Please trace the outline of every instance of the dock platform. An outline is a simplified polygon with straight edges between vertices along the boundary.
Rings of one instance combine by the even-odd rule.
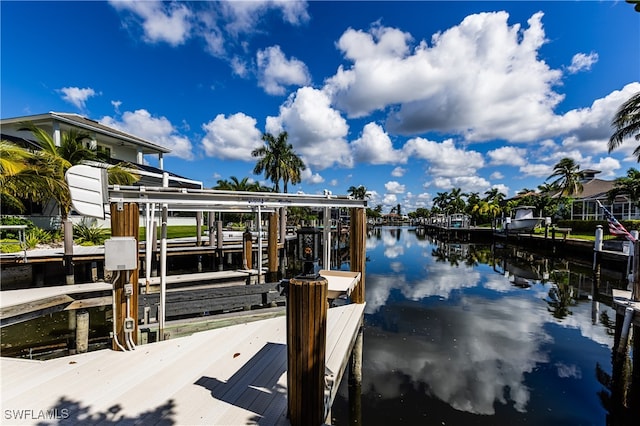
[[[139,346],[135,351],[123,352],[104,350],[45,361],[0,358],[1,402],[4,421],[14,424],[34,424],[52,420],[64,424],[87,424],[117,422],[127,424],[251,425],[287,425],[287,379],[286,318],[278,317],[264,320],[196,333],[190,336]],[[362,321],[365,304],[351,304],[329,309],[327,321],[326,375],[328,406],[332,403]]]

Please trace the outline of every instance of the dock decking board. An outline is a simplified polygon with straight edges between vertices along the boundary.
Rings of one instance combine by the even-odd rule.
[[[278,317],[264,320],[196,333],[191,336],[140,346],[134,351],[125,353],[105,350],[46,361],[33,361],[4,358],[0,359],[2,410],[40,410],[69,408],[70,420],[92,420],[118,418],[125,422],[169,420],[178,424],[288,424],[286,417],[286,318]],[[344,370],[348,361],[348,356],[362,319],[364,305],[353,304],[329,309],[327,324],[327,368],[333,373]],[[27,424],[38,422],[34,420],[21,422]],[[329,393],[336,396],[332,388]]]

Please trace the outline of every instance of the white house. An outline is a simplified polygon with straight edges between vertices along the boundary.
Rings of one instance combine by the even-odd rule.
[[[42,114],[0,119],[0,131],[2,140],[7,140],[28,147],[36,147],[33,134],[25,127],[25,123],[29,123],[48,132],[52,137],[56,144],[60,145],[62,133],[74,130],[88,134],[89,138],[84,141],[86,147],[94,148],[98,151],[104,153],[114,164],[123,161],[133,164],[137,168],[136,173],[142,177],[137,184],[147,186],[162,186],[163,174],[167,172],[169,179],[169,186],[174,186],[192,188],[202,188],[202,182],[193,180],[179,176],[164,170],[163,156],[172,150],[148,140],[138,137],[77,114],[52,112]],[[56,227],[59,223],[59,211],[58,206],[52,203],[41,205],[32,203],[27,206],[29,210],[26,215],[38,226],[44,228]],[[149,157],[156,157],[159,167],[153,167],[146,164]]]

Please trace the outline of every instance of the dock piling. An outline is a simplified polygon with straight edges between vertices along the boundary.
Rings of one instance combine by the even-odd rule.
[[[88,348],[89,324],[89,312],[85,310],[81,310],[76,312],[76,353],[83,353],[87,352]]]
[[[324,396],[325,380],[327,309],[327,302],[328,282],[326,278],[313,276],[309,278],[305,277],[294,278],[289,281],[287,307],[288,401],[288,415],[292,426],[318,426],[323,424],[324,418],[325,401]]]

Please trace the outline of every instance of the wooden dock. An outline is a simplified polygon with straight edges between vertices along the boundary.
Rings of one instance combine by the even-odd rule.
[[[640,302],[634,301],[631,300],[632,293],[631,291],[614,289],[612,290],[614,307],[616,311],[617,315],[624,316],[627,308],[633,309],[634,313],[632,320],[634,326],[640,326]]]
[[[33,424],[54,419],[67,424],[119,422],[131,424],[246,425],[250,424],[277,425],[287,424],[287,379],[286,318],[279,317],[194,334],[186,337],[139,346],[135,351],[123,352],[104,350],[45,361],[0,358],[2,423]],[[327,405],[331,406],[363,319],[364,304],[351,304],[329,309],[327,322],[326,361]]]

